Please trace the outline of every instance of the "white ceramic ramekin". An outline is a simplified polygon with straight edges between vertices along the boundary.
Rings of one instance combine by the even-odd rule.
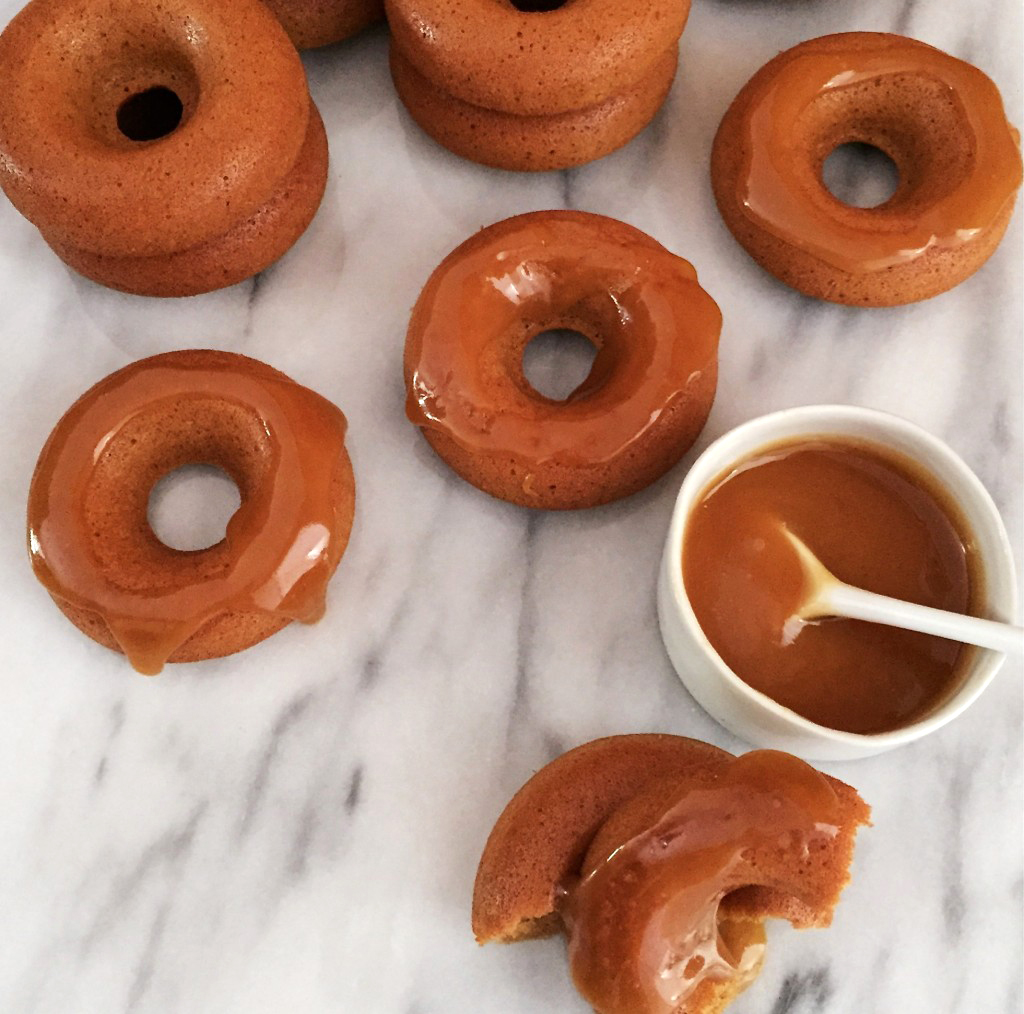
[[[880,734],[864,735],[831,729],[811,722],[744,683],[729,669],[705,636],[686,596],[683,579],[683,535],[689,515],[708,485],[741,460],[769,445],[805,436],[840,436],[870,442],[912,458],[951,494],[969,528],[979,555],[985,616],[1012,623],[1016,609],[1016,582],[1010,545],[997,509],[979,480],[949,447],[920,428],[894,415],[857,407],[827,405],[788,409],[752,420],[718,438],[694,463],[678,494],[659,573],[658,608],[662,636],[670,658],[683,683],[702,707],[731,732],[753,744],[780,749],[811,759],[840,760],[864,757],[908,743],[940,728],[965,710],[984,690],[1006,658],[997,651],[974,649],[959,687],[930,713],[906,727]]]

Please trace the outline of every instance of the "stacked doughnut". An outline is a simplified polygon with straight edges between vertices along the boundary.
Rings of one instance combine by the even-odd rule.
[[[301,235],[317,210],[327,180],[327,139],[296,50],[267,7],[256,0],[164,0],[159,4],[139,4],[131,0],[33,0],[0,35],[0,185],[17,209],[36,226],[56,253],[75,270],[107,286],[142,295],[185,296],[223,287],[253,276],[285,253]]]
[[[485,165],[512,170],[543,170],[571,167],[592,161],[626,144],[650,121],[665,99],[675,75],[679,40],[689,12],[689,0],[571,0],[384,0],[392,34],[391,71],[399,95],[414,120],[438,142],[455,153]]]
[[[355,35],[384,17],[382,0],[264,0],[280,21],[296,48],[305,49],[322,47],[342,41]]]

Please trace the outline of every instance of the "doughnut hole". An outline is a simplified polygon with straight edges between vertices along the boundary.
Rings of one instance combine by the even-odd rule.
[[[166,405],[159,405],[159,425],[148,411],[134,416],[109,439],[95,465],[84,499],[84,520],[99,570],[116,585],[127,590],[165,591],[226,575],[234,563],[231,547],[225,539],[199,551],[183,551],[164,544],[149,523],[151,495],[161,480],[185,466],[204,465],[219,469],[236,485],[241,502],[236,514],[247,511],[247,503],[268,482],[276,455],[272,441],[256,412],[243,406],[211,398],[183,402],[180,409],[168,413]]]
[[[559,9],[568,4],[572,0],[510,0],[511,6],[520,12],[529,13],[543,13],[553,11]]]
[[[899,176],[894,162],[881,149],[858,142],[849,142],[838,147],[826,158],[822,170],[822,181],[829,192],[841,202],[852,207],[871,208],[882,205],[892,197],[899,185]]]
[[[942,82],[919,75],[894,74],[822,92],[797,118],[793,132],[797,148],[806,151],[807,159],[797,159],[793,169],[809,198],[836,216],[883,230],[888,222],[894,230],[906,227],[924,210],[953,192],[970,173],[970,155],[959,141],[970,128],[959,101]],[[825,163],[835,151],[852,143],[871,147],[892,161],[898,181],[889,197],[873,207],[855,207],[830,192],[825,177]]]
[[[116,114],[118,127],[123,135],[134,141],[146,141],[155,140],[168,135],[181,123],[183,105],[178,95],[171,89],[158,85],[130,96],[121,103]]]
[[[161,478],[152,489],[148,503],[148,523],[153,532],[164,545],[176,550],[193,552],[208,549],[225,539],[228,524],[240,505],[241,499],[238,487],[227,473],[217,466],[194,464],[181,466]]]
[[[90,101],[81,112],[92,135],[107,147],[128,149],[169,136],[186,124],[198,106],[199,86],[195,70],[183,56],[174,52],[156,51],[137,55],[133,58],[121,57],[104,71],[103,77],[96,82]]]
[[[553,401],[566,401],[581,387],[590,375],[597,353],[597,347],[591,339],[579,331],[568,329],[547,329],[537,334],[527,343],[522,356],[522,372],[528,385],[538,394]]]

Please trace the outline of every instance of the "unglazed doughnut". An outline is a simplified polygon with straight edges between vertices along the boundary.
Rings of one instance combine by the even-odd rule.
[[[673,46],[654,65],[645,77],[592,107],[544,116],[531,116],[495,111],[467,103],[438,89],[392,46],[390,67],[397,92],[413,119],[436,141],[455,154],[492,167],[520,171],[535,171],[578,166],[603,156],[623,146],[648,124],[663,102],[674,80],[679,50]]]
[[[352,37],[370,25],[382,19],[384,15],[382,0],[264,0],[280,21],[295,46],[299,49],[315,48],[333,44]]]
[[[27,541],[35,574],[70,620],[100,644],[123,652],[138,671],[153,675],[168,661],[183,662],[222,656],[248,648],[294,620],[313,622],[323,614],[326,586],[347,545],[354,509],[354,479],[344,444],[346,425],[343,414],[329,402],[263,363],[235,354],[201,350],[166,353],[126,366],[92,387],[63,416],[43,448],[30,486]],[[199,552],[181,552],[159,542],[146,517],[151,490],[161,477],[190,462],[212,464],[224,470],[238,485],[242,501],[220,543]]]
[[[728,227],[757,263],[786,283],[811,296],[851,305],[890,306],[926,299],[957,285],[980,267],[996,249],[1009,221],[1022,174],[1018,132],[1007,122],[998,89],[982,71],[932,47],[905,37],[878,33],[846,33],[811,40],[786,51],[765,65],[738,94],[721,123],[712,152],[712,181],[717,204]],[[891,198],[876,208],[853,208],[832,196],[822,182],[822,165],[832,150],[847,142],[862,142],[881,149],[896,163],[900,184]]]
[[[716,387],[720,311],[698,283],[693,267],[638,230],[615,220],[585,213],[551,211],[518,216],[485,228],[453,251],[432,274],[415,305],[408,330],[404,360],[408,415],[438,454],[463,478],[492,495],[525,506],[562,509],[602,504],[642,489],[674,465],[696,439],[710,410]],[[566,400],[556,401],[536,393],[523,376],[522,357],[526,345],[541,332],[564,328],[582,333],[598,350],[590,375]]]
[[[468,0],[384,0],[392,33],[391,68],[398,95],[423,131],[455,153],[493,167],[514,170],[564,169],[597,159],[624,145],[648,124],[669,93],[678,60],[678,41],[688,17],[689,0],[628,0]]]
[[[596,740],[563,755],[533,776],[506,807],[488,838],[477,874],[473,900],[473,930],[479,942],[520,940],[566,929],[574,981],[598,1014],[706,1014],[719,1011],[757,975],[764,949],[763,919],[784,917],[797,926],[827,926],[846,882],[857,828],[868,822],[869,810],[853,789],[786,754],[759,750],[738,759],[709,745],[675,736],[639,735]]]
[[[689,14],[690,0],[575,0],[560,5],[556,0],[522,0],[520,5],[492,0],[384,0],[394,45],[434,86],[470,104],[519,115],[542,116],[594,106],[646,76],[670,48],[675,48]]]
[[[157,6],[122,0],[77,3],[72,0],[33,0],[0,35],[0,183],[14,205],[39,228],[47,242],[84,273],[98,263],[100,279],[130,291],[147,291],[147,281],[157,275],[162,295],[183,295],[215,288],[266,267],[305,227],[317,208],[326,180],[326,143],[298,55],[273,16],[258,0],[166,0]],[[130,258],[148,259],[134,271],[124,262]],[[186,269],[178,284],[172,269],[175,261]],[[227,251],[229,264],[222,270],[215,259]],[[204,259],[212,268],[203,276],[197,265]]]

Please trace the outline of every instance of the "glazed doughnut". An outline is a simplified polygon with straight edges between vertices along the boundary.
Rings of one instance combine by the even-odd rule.
[[[995,250],[1009,222],[1022,172],[1018,133],[1008,124],[996,85],[977,68],[915,40],[889,34],[847,33],[807,41],[769,61],[743,88],[723,118],[712,149],[712,181],[716,200],[725,223],[752,257],[769,272],[807,295],[849,305],[891,306],[925,299],[954,287],[978,269]],[[847,142],[862,142],[879,148],[896,163],[900,184],[891,198],[876,208],[855,208],[833,198],[822,182],[823,162],[834,149]]]
[[[255,644],[294,620],[313,622],[323,614],[326,586],[347,545],[354,509],[354,479],[344,444],[346,425],[343,414],[329,402],[263,363],[235,354],[202,350],[165,353],[129,365],[94,385],[65,413],[43,448],[32,479],[28,510],[28,541],[34,573],[72,622],[99,643],[124,653],[140,673],[158,673],[165,662],[186,662],[228,655]],[[150,492],[161,477],[192,462],[219,466],[236,482],[242,499],[222,542],[199,552],[176,551],[159,542],[147,520]]]
[[[266,266],[281,249],[283,236],[300,232],[316,210],[326,179],[326,146],[299,57],[269,10],[256,0],[167,0],[155,6],[123,0],[77,3],[72,0],[33,0],[0,34],[0,184],[18,210],[34,223],[49,243],[85,269],[96,259],[172,257],[211,244],[234,248],[243,234],[251,244],[229,273],[233,281],[244,261],[250,274]],[[223,285],[220,271],[201,281],[193,265],[191,282],[165,294],[183,295]],[[252,229],[245,224],[261,220],[272,207],[288,227]],[[291,197],[290,186],[297,174],[309,181]],[[153,270],[149,263],[138,268],[143,279]]]
[[[689,0],[578,0],[561,4],[554,0],[520,0],[520,4],[478,0],[384,0],[394,45],[435,87],[467,103],[493,110],[529,116],[549,115],[594,106],[647,76],[670,48],[675,48],[689,15]]]
[[[713,300],[699,285],[693,267],[638,230],[615,220],[580,212],[552,211],[517,216],[486,228],[453,251],[432,274],[413,309],[406,342],[404,363],[408,415],[438,454],[462,477],[491,495],[525,506],[560,509],[592,506],[623,497],[651,483],[679,460],[701,431],[714,399],[721,314]],[[556,401],[536,393],[523,376],[522,357],[526,345],[541,332],[563,328],[578,331],[598,349],[590,375],[567,399]]]
[[[384,15],[382,0],[264,0],[281,23],[294,45],[299,49],[316,48],[340,42],[357,34],[370,25],[382,19]]]
[[[679,50],[672,46],[639,81],[592,107],[545,116],[527,116],[491,110],[466,103],[434,87],[393,45],[391,49],[391,74],[401,100],[418,125],[444,147],[458,155],[495,168],[522,171],[533,171],[573,167],[598,159],[626,144],[646,126],[665,100],[674,79]]]
[[[755,978],[764,952],[763,919],[785,917],[798,926],[827,926],[848,876],[857,828],[868,822],[869,810],[855,790],[786,754],[758,750],[739,759],[706,744],[676,736],[634,735],[595,740],[562,756],[534,775],[506,807],[488,838],[478,870],[473,897],[473,930],[479,942],[520,940],[566,929],[573,977],[584,998],[601,1014],[654,1010],[704,1014],[718,1011]]]

